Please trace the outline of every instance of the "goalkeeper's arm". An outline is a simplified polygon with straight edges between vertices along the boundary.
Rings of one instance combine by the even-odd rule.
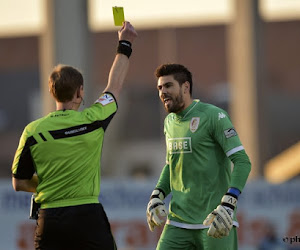
[[[150,200],[148,204],[146,212],[147,220],[149,227],[150,230],[153,231],[155,226],[161,226],[165,220],[167,215],[167,211],[163,201],[165,198],[170,192],[170,175],[169,166],[170,165],[166,164],[163,169],[155,189],[153,191],[150,197]]]
[[[230,160],[234,163],[234,168],[231,177],[231,181],[230,186],[234,188],[229,188],[228,192],[223,196],[221,203],[212,213],[210,213],[204,221],[203,224],[209,226],[208,235],[212,237],[219,238],[228,235],[232,227],[232,223],[233,213],[236,206],[237,200],[246,183],[249,174],[251,169],[251,164],[249,158],[246,153],[244,149],[229,156]]]

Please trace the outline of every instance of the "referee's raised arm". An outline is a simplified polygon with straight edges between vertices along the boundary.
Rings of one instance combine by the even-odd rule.
[[[107,86],[103,92],[110,92],[114,95],[117,100],[121,90],[128,70],[129,64],[129,58],[133,49],[131,47],[133,42],[137,36],[137,33],[134,28],[129,22],[125,21],[122,27],[118,33],[119,38],[119,42],[117,50],[117,54],[115,58],[109,74],[108,82]]]

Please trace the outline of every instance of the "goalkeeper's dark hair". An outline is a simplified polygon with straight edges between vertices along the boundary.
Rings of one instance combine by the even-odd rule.
[[[60,65],[55,66],[49,78],[48,84],[49,86],[49,90],[50,92],[56,100],[56,101],[61,102],[71,101],[75,93],[83,84],[83,77],[81,73],[76,68],[66,65],[58,64]]]
[[[170,63],[166,63],[168,64],[163,64],[158,67],[155,71],[155,76],[158,78],[162,76],[164,76],[173,75],[174,79],[179,82],[180,86],[181,85],[187,81],[190,83],[190,95],[192,95],[192,86],[193,88],[192,74],[186,67],[180,64]]]

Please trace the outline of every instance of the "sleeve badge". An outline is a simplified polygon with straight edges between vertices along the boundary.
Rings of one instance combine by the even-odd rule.
[[[110,94],[104,93],[99,97],[100,98],[96,100],[95,103],[99,103],[103,105],[104,106],[115,101],[113,97]]]

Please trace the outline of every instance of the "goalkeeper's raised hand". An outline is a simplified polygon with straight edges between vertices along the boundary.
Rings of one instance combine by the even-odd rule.
[[[208,230],[207,235],[212,237],[215,238],[221,238],[225,236],[228,236],[233,224],[233,215],[237,202],[237,196],[234,196],[236,195],[230,193],[226,193],[223,197],[221,201],[221,205],[218,205],[216,209],[209,214],[204,221],[203,224],[207,226],[210,226]]]
[[[150,200],[148,204],[146,212],[147,218],[147,222],[150,230],[153,231],[155,226],[160,226],[165,222],[167,214],[167,210],[163,201],[164,197],[165,199],[163,191],[158,189],[154,189],[151,195]]]

